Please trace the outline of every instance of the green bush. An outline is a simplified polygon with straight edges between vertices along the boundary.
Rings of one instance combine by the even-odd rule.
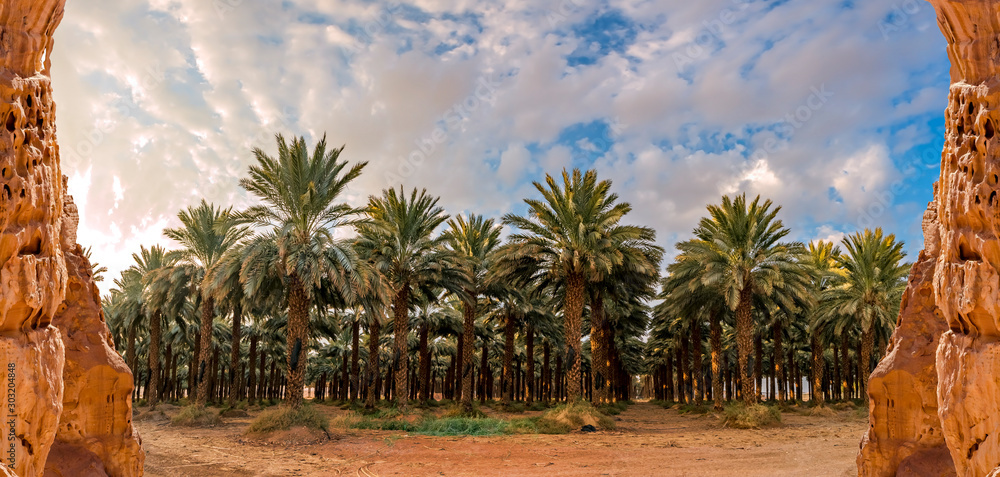
[[[220,424],[221,420],[217,412],[198,405],[191,405],[181,409],[179,413],[170,420],[173,425],[191,427],[201,427],[214,426]]]
[[[748,407],[741,403],[728,405],[724,411],[724,426],[742,429],[757,429],[781,423],[781,415],[780,411],[777,407],[760,404],[755,404]]]
[[[401,431],[412,432],[418,429],[418,425],[409,423],[398,419],[387,419],[365,418],[351,424],[350,427],[357,429]]]
[[[293,427],[300,427],[328,431],[329,427],[329,420],[327,416],[311,405],[302,405],[298,410],[283,406],[266,410],[251,423],[248,429],[248,433],[263,433],[281,430],[287,430]]]

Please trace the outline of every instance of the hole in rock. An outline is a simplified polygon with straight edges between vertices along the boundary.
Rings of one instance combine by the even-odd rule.
[[[969,102],[968,107],[968,114],[972,115],[972,113],[973,115],[975,110],[975,106],[974,102]]]
[[[25,97],[25,101],[28,108],[31,108],[33,105],[33,99],[31,95],[30,94]],[[970,114],[971,112],[971,103],[970,105]]]
[[[19,196],[21,198],[25,198],[25,189],[22,188],[20,191]]]
[[[42,242],[40,237],[36,236],[22,247],[19,253],[21,255],[37,255],[41,254]]]
[[[33,447],[29,441],[23,437],[20,437],[21,444],[27,451],[29,455],[33,455]]]
[[[981,260],[980,255],[968,245],[964,238],[960,240],[959,249],[959,259],[965,261],[977,261]]]
[[[981,197],[977,194],[975,197],[975,202],[976,204],[980,204],[981,202]]]
[[[14,112],[10,112],[7,118],[5,126],[9,132],[14,132],[16,129],[16,117]]]
[[[984,136],[986,139],[990,139],[995,135],[995,130],[991,120],[986,120],[984,126]]]
[[[956,131],[959,136],[965,135],[964,134],[964,128],[962,124],[960,123],[959,123],[956,128]]]
[[[10,200],[12,198],[12,194],[11,190],[9,186],[5,184],[3,187],[3,196],[6,200]]]
[[[993,190],[990,195],[988,200],[988,204],[992,206],[995,202],[997,197],[997,192]]]

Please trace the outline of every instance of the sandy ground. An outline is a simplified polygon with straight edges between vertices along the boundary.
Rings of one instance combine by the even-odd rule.
[[[226,419],[222,426],[196,429],[173,427],[163,421],[136,422],[147,453],[146,476],[329,476],[333,475],[378,476],[535,476],[847,476],[856,475],[854,459],[867,422],[848,410],[830,418],[784,413],[782,427],[759,430],[723,429],[714,417],[684,415],[646,403],[638,403],[617,417],[617,431],[560,435],[523,435],[492,437],[437,437],[409,435],[403,432],[334,429],[330,441],[309,445],[286,446],[249,441],[242,435],[251,418]],[[321,406],[335,418],[347,412],[338,408]]]

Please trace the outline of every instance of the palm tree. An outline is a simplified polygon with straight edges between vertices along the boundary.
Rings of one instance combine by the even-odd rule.
[[[163,282],[167,279],[176,284],[187,284],[198,289],[201,296],[201,313],[199,362],[196,403],[202,407],[208,402],[209,382],[204,378],[212,349],[212,334],[215,311],[215,299],[207,282],[203,283],[207,272],[214,267],[228,250],[249,234],[249,229],[239,226],[232,220],[233,214],[231,208],[223,209],[203,201],[197,206],[189,207],[178,214],[183,227],[166,229],[163,234],[181,244],[181,249],[170,252],[170,257],[179,263],[158,276],[157,281]]]
[[[840,317],[851,322],[861,335],[861,355],[859,361],[862,385],[862,396],[867,396],[867,378],[870,371],[872,353],[876,334],[892,327],[899,311],[902,294],[905,289],[910,264],[902,262],[905,255],[903,242],[897,241],[893,234],[883,235],[881,228],[848,235],[843,241],[845,252],[837,258],[837,264],[844,269],[844,277],[836,279],[822,294],[818,313],[826,323]]]
[[[398,194],[395,189],[386,189],[381,197],[370,197],[366,211],[370,221],[359,225],[357,245],[360,254],[382,276],[391,289],[395,340],[393,358],[397,403],[402,409],[407,406],[409,389],[407,341],[409,333],[409,308],[413,301],[433,302],[436,298],[435,289],[443,289],[459,294],[463,294],[469,279],[458,255],[444,247],[447,238],[443,235],[432,237],[434,230],[448,218],[443,209],[437,206],[438,199],[428,195],[425,190],[419,192],[414,188],[408,199],[401,187]]]
[[[795,259],[802,244],[779,242],[790,233],[776,217],[781,207],[773,207],[770,199],[761,203],[759,196],[748,204],[744,194],[732,199],[725,195],[721,205],[708,205],[709,216],[702,219],[695,231],[696,238],[678,245],[682,253],[695,257],[705,268],[701,278],[703,285],[718,286],[725,304],[735,312],[739,368],[742,379],[742,394],[746,405],[754,404],[757,400],[750,371],[749,357],[754,345],[754,301],[761,298],[772,299],[782,305],[793,309],[792,296],[807,294],[807,274]]]
[[[507,213],[504,217],[504,223],[517,227],[522,231],[512,235],[509,244],[503,248],[498,272],[510,276],[522,276],[521,283],[538,282],[548,289],[561,288],[565,290],[564,308],[566,356],[568,363],[567,397],[571,403],[581,398],[581,324],[588,282],[600,281],[624,261],[623,252],[615,245],[641,240],[647,235],[649,229],[618,224],[622,217],[632,209],[628,203],[618,201],[618,196],[611,192],[611,181],[598,181],[596,171],[590,170],[585,173],[575,170],[571,174],[563,170],[561,186],[553,177],[546,175],[546,185],[537,182],[533,185],[543,196],[543,200],[525,199],[530,211],[525,217]]]
[[[161,389],[160,374],[160,346],[162,339],[162,326],[163,314],[166,300],[157,294],[157,289],[153,286],[156,282],[159,272],[172,266],[174,261],[162,246],[153,246],[148,249],[142,245],[139,254],[133,254],[133,259],[136,263],[131,267],[138,272],[142,277],[144,300],[147,304],[146,313],[150,321],[149,329],[150,337],[148,359],[150,374],[149,396],[147,400],[150,407],[154,409],[158,401]]]
[[[831,241],[812,241],[808,247],[808,253],[802,258],[803,262],[813,274],[812,287],[814,296],[820,296],[834,278],[839,275],[840,270],[836,264],[841,252]],[[825,367],[822,325],[822,321],[817,319],[816,308],[808,310],[809,316],[807,320],[810,338],[812,386],[810,390],[810,399],[822,407],[824,398],[822,390],[823,376]]]
[[[463,302],[463,331],[459,337],[458,352],[461,356],[459,371],[462,384],[460,392],[463,411],[469,414],[472,410],[473,370],[474,327],[477,316],[477,306],[478,298],[485,290],[488,285],[486,275],[491,268],[495,253],[500,244],[501,227],[495,224],[494,219],[486,219],[479,215],[471,214],[467,217],[459,216],[448,221],[449,228],[444,234],[450,248],[465,259],[462,263],[469,278],[465,293],[466,298]]]
[[[348,184],[360,175],[367,162],[351,165],[338,159],[344,147],[327,150],[325,136],[318,142],[310,155],[304,138],[295,139],[289,145],[281,134],[276,136],[278,158],[269,156],[257,147],[253,151],[257,163],[249,167],[249,177],[240,180],[240,186],[262,202],[236,215],[237,221],[266,229],[250,239],[247,246],[251,248],[243,277],[244,292],[249,295],[265,292],[260,286],[268,281],[257,279],[274,266],[285,281],[288,312],[287,352],[288,404],[296,409],[302,404],[309,329],[309,310],[314,304],[314,296],[326,279],[342,295],[352,298],[354,291],[351,284],[357,259],[349,241],[334,237],[338,228],[357,224],[356,217],[360,210],[340,202]]]

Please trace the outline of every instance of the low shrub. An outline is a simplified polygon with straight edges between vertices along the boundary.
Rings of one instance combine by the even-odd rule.
[[[329,420],[327,416],[311,405],[303,405],[298,409],[282,406],[262,412],[249,426],[248,433],[264,433],[282,430],[287,430],[293,427],[300,427],[328,431],[329,427]]]
[[[614,423],[612,419],[586,401],[560,405],[544,413],[537,423],[541,433],[559,433],[557,432],[542,432],[543,427],[547,431],[554,431],[566,428],[570,430],[580,428],[585,425],[591,425],[601,429],[614,429]]]
[[[180,412],[171,419],[171,424],[178,426],[195,427],[208,427],[220,424],[221,420],[217,412],[198,405],[190,405],[181,409]]]
[[[724,425],[728,427],[743,429],[757,429],[781,423],[781,415],[780,411],[777,407],[760,404],[756,404],[749,406],[740,403],[727,406],[724,411]]]

